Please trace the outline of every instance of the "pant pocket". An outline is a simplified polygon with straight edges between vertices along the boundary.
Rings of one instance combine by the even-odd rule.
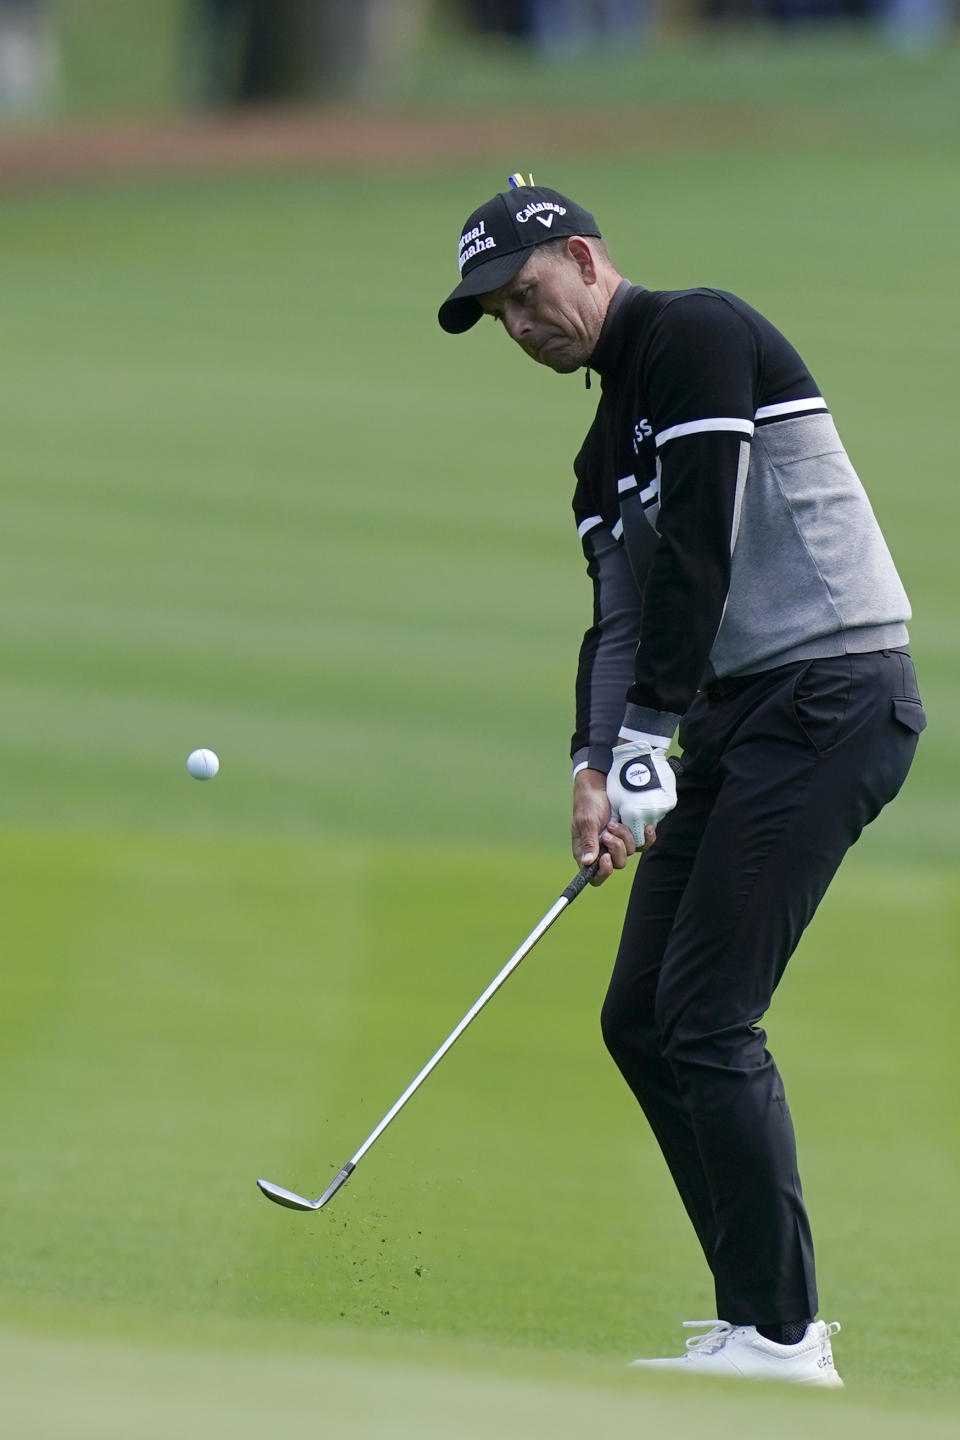
[[[850,701],[852,682],[852,669],[848,656],[820,660],[812,660],[801,669],[795,678],[792,690],[792,704],[794,717],[808,745],[819,755],[827,754],[840,740]]]
[[[903,696],[892,697],[892,712],[895,720],[906,729],[918,735],[926,728],[928,722],[923,706],[919,699]]]

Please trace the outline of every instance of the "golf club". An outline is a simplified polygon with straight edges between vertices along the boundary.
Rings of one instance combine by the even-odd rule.
[[[292,1209],[313,1211],[321,1209],[346,1182],[359,1162],[459,1037],[560,915],[581,892],[595,875],[599,864],[599,860],[583,866],[552,907],[487,987],[440,1047],[424,1066],[369,1136],[317,1199],[309,1199],[264,1179],[257,1180],[258,1187],[269,1200]]]
[[[600,858],[582,867],[551,908],[505,964],[439,1048],[424,1066],[352,1157],[341,1169],[318,1198],[310,1199],[267,1180],[259,1179],[257,1185],[265,1197],[279,1205],[302,1211],[315,1211],[323,1208],[349,1179],[356,1166],[461,1035],[551,926],[596,875]],[[679,774],[680,764],[674,757],[670,757],[671,767]]]

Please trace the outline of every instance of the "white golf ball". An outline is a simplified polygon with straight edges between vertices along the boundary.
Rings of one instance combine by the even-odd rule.
[[[219,769],[219,759],[215,752],[204,747],[191,752],[186,761],[186,767],[190,775],[199,780],[207,780],[216,776]]]

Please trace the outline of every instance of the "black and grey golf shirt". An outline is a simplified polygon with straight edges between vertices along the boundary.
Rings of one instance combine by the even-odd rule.
[[[575,517],[594,591],[593,619],[581,645],[576,691],[577,713],[572,749],[574,766],[608,770],[618,733],[666,745],[698,688],[716,678],[765,670],[796,660],[898,647],[907,644],[908,601],[860,480],[843,447],[825,400],[797,352],[770,322],[735,295],[718,290],[649,291],[624,281],[613,298],[590,366],[601,376],[602,394],[595,418],[576,461]]]

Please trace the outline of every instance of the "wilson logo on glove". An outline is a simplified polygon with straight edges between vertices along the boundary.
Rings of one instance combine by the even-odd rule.
[[[661,783],[657,775],[644,763],[634,760],[622,766],[620,773],[620,783],[626,789],[633,792],[639,792],[650,789],[661,788]]]

